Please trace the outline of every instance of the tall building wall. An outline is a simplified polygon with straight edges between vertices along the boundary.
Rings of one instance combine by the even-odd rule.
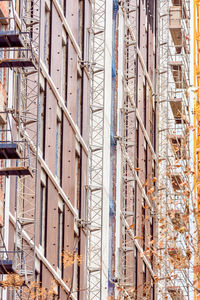
[[[157,60],[157,26],[156,22],[157,18],[157,1],[146,1],[146,8],[145,1],[140,1],[138,9],[138,35],[137,40],[139,51],[137,58],[137,91],[136,102],[138,113],[142,121],[141,123],[136,116],[136,166],[139,170],[137,174],[148,198],[150,203],[145,200],[143,193],[139,187],[138,181],[136,182],[135,191],[135,207],[136,211],[135,216],[135,235],[143,238],[138,241],[144,252],[153,245],[152,242],[155,238],[156,234],[155,221],[156,216],[153,213],[153,197],[156,184],[156,179],[157,167],[156,163],[157,147],[157,125],[156,121],[157,113],[156,84],[157,76],[156,72]],[[136,289],[138,298],[143,297],[150,299],[155,299],[155,284],[152,272],[142,258],[138,250],[136,250],[136,258],[137,262],[136,273]],[[154,269],[154,261],[152,253],[146,255],[153,271]]]
[[[88,48],[90,19],[90,1],[60,1],[48,0],[41,2],[40,58],[40,89],[39,112],[39,134],[38,173],[36,227],[36,259],[35,264],[36,280],[42,287],[50,289],[54,281],[55,299],[67,299],[67,294],[72,293],[72,299],[85,299],[85,283],[86,230],[80,224],[79,219],[86,219],[86,195],[88,147],[88,89],[89,83],[88,68],[81,62],[88,59]],[[5,200],[10,202],[10,211],[5,211],[6,219],[10,218],[8,234],[8,250],[14,250],[15,244],[15,220],[16,178],[10,176],[10,197]],[[63,261],[70,255],[76,255],[81,258],[81,263],[76,262],[65,265]],[[20,18],[20,9],[22,2],[16,0],[16,18]],[[2,299],[14,299],[11,287],[6,295],[5,291]],[[14,88],[17,70],[13,70],[11,78]],[[16,127],[15,120],[12,120],[13,131]],[[63,257],[63,250],[68,253]],[[15,95],[12,100],[14,108]],[[5,5],[2,1],[1,6]],[[9,2],[5,2],[7,6]]]
[[[135,149],[130,155],[135,164],[135,168],[137,176],[137,181],[135,178],[135,185],[128,199],[130,207],[132,202],[134,201],[133,209],[134,213],[133,223],[134,225],[134,233],[138,238],[138,242],[142,250],[146,254],[146,250],[151,247],[151,243],[155,238],[156,229],[155,226],[155,220],[153,216],[153,203],[152,199],[153,195],[152,189],[155,189],[156,183],[154,177],[156,177],[156,153],[157,139],[156,135],[157,129],[156,118],[157,114],[156,99],[156,86],[157,42],[156,32],[157,28],[156,20],[157,16],[157,1],[139,1],[137,8],[137,34],[136,38],[137,44],[136,67],[136,96],[135,100],[136,108],[136,119],[132,121],[135,122]],[[146,255],[149,262],[149,267],[145,261],[141,252],[135,245],[133,266],[134,264],[135,296],[139,299],[145,297],[149,299],[155,299],[153,271],[154,267],[152,253]],[[133,133],[129,132],[130,136]]]
[[[114,213],[115,225],[114,229],[115,237],[115,264],[113,268],[115,276],[114,280],[115,284],[115,297],[133,299],[156,299],[155,286],[155,259],[152,253],[153,246],[156,241],[156,217],[154,213],[154,200],[157,182],[157,138],[157,101],[156,92],[158,55],[157,50],[157,20],[158,12],[157,1],[126,1],[119,6],[116,20],[118,35],[116,50],[117,54],[116,72],[117,84],[115,84],[115,96],[117,100],[115,131],[116,150],[115,154],[116,162],[115,169],[112,177],[115,182],[115,196]]]

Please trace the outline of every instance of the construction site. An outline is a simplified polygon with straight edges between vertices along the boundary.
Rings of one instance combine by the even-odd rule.
[[[200,300],[200,0],[0,0],[0,233],[0,300]]]

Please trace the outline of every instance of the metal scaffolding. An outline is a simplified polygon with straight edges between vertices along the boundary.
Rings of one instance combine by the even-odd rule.
[[[16,187],[15,192],[15,215],[11,217],[15,227],[15,235],[13,261],[15,272],[19,275],[23,277],[26,284],[35,281],[35,259],[36,211],[37,188],[38,134],[38,119],[40,87],[39,81],[40,69],[40,0],[23,0],[20,4],[20,9],[15,7],[15,0],[9,1],[0,1],[0,3],[9,3],[10,13],[6,18],[8,21],[4,31],[0,31],[0,45],[1,55],[0,68],[12,68],[10,79],[13,78],[13,90],[12,109],[5,108],[0,114],[6,114],[6,132],[0,147],[1,158],[4,162],[4,167],[0,169],[0,175],[7,176],[16,176],[14,181]],[[15,299],[26,299],[27,291],[26,285],[25,285],[16,289]],[[11,252],[6,250],[5,255]],[[12,118],[12,126],[9,125]]]
[[[159,26],[160,30],[159,40],[160,44],[160,68],[159,105],[159,186],[157,206],[157,212],[159,221],[158,234],[158,258],[157,262],[158,276],[160,280],[158,284],[158,299],[163,299],[169,295],[172,299],[189,299],[189,286],[191,259],[192,250],[189,240],[189,209],[191,201],[191,186],[190,184],[191,174],[189,136],[190,118],[189,93],[190,79],[189,69],[190,65],[190,1],[184,0],[172,0],[172,1],[160,0],[160,22]]]
[[[102,238],[103,234],[102,230],[103,214],[103,176],[104,126],[104,107],[105,101],[104,97],[105,79],[105,33],[106,11],[106,0],[93,0],[91,3],[91,19],[90,42],[90,92],[89,115],[89,167],[88,190],[88,196],[87,235],[87,298],[88,300],[95,299],[102,299],[102,267],[103,263],[102,258]]]

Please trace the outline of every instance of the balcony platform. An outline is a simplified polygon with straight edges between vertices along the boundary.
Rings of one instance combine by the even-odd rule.
[[[5,142],[5,143],[0,142],[0,159],[20,159],[21,157],[20,150],[19,152],[19,147],[17,143],[9,143]]]
[[[172,98],[174,99],[170,99],[169,101],[173,115],[175,119],[176,120],[180,120],[181,122],[181,116],[183,107],[182,104],[182,99],[180,98]],[[177,124],[177,121],[176,122]]]
[[[171,66],[171,71],[174,79],[175,85],[177,89],[186,89],[188,88],[188,84],[186,78],[184,69],[183,64],[181,61],[171,61],[170,63],[169,61],[170,68]]]
[[[173,7],[174,6],[179,6],[183,7],[183,18],[187,18],[187,13],[186,9],[185,0],[172,0]]]
[[[15,48],[15,47],[19,48],[24,46],[21,36],[21,34],[17,33],[14,31],[0,31],[0,48]]]
[[[13,264],[12,260],[10,260],[6,259],[8,260],[0,260],[0,274],[5,274],[16,273],[15,269],[13,268]]]
[[[174,153],[178,160],[179,159],[186,159],[186,147],[183,136],[179,135],[169,135],[169,139],[172,147],[172,149]]]
[[[33,177],[33,175],[29,167],[8,167],[4,168],[1,168],[0,171],[0,176],[20,176],[18,177],[29,175]]]
[[[31,59],[23,58],[12,58],[14,59],[5,58],[0,61],[0,68],[13,68],[18,67],[23,68],[30,67],[28,68],[32,67],[35,68],[35,65],[32,59],[30,58]]]
[[[181,52],[181,51],[183,43],[182,24],[181,23],[182,14],[182,10],[181,6],[171,6],[169,10],[169,28],[176,51],[179,55]]]

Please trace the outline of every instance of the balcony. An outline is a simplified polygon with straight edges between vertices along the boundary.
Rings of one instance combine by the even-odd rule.
[[[181,6],[171,6],[169,12],[169,27],[174,45],[176,49],[176,51],[179,55],[181,52],[182,47],[183,43],[182,26],[181,20],[182,18],[182,10]]]
[[[178,135],[170,135],[169,138],[170,144],[171,142],[172,149],[177,159],[184,159],[185,161],[186,157],[186,143],[184,138],[182,137],[184,136]]]
[[[0,159],[19,159],[21,158],[20,149],[18,144],[14,142],[15,143],[9,142],[0,142]]]
[[[180,98],[172,98],[174,99],[170,99],[169,101],[173,115],[177,124],[181,123],[181,118],[183,107],[182,103],[182,99]]]
[[[189,49],[187,43],[187,39],[185,33],[184,27],[182,23],[182,19],[186,19],[186,26],[188,26],[187,23],[188,25],[187,13],[185,5],[183,7],[179,6],[174,6],[170,7],[169,16],[169,28],[176,51],[177,54],[180,54],[181,52],[182,47],[184,47],[185,53],[188,54],[189,54]]]
[[[172,75],[174,79],[175,84],[177,89],[186,89],[188,88],[188,84],[187,82],[185,73],[183,63],[180,61],[172,61],[174,62],[170,62],[169,64],[171,68]]]
[[[0,48],[10,48],[19,47],[23,47],[24,45],[23,46],[22,34],[20,34],[14,31],[0,31]]]
[[[5,31],[0,31],[0,47],[1,51],[0,68],[12,68],[19,67],[24,68],[28,67],[33,68],[31,67],[36,68],[36,58],[34,54],[33,55],[33,50],[31,40],[30,32]]]
[[[31,171],[29,167],[21,167],[15,166],[17,167],[10,167],[0,168],[0,176],[7,176],[5,177],[12,176],[19,176],[19,177],[28,175],[32,177],[33,177],[32,171]]]
[[[15,269],[14,269],[12,260],[6,259],[8,260],[0,260],[0,274],[6,274],[15,273]]]
[[[34,61],[30,58],[5,58],[1,60],[0,61],[0,68],[15,68],[17,67],[24,68],[28,67],[27,68],[31,67],[29,68],[36,68],[35,65]]]
[[[187,18],[187,12],[185,0],[172,0],[172,4],[175,6],[181,6],[183,10],[183,17],[184,19]]]

